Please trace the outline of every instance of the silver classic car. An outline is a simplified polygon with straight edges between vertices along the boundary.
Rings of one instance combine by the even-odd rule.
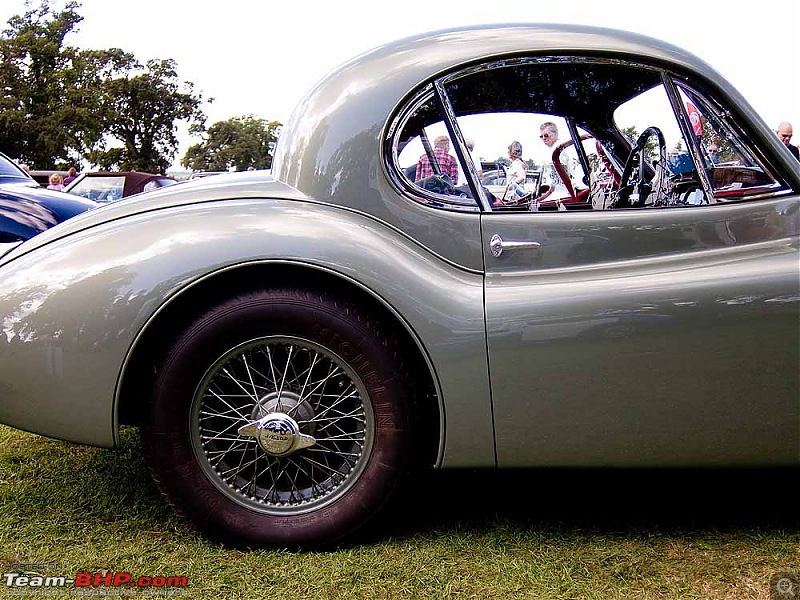
[[[800,391],[799,164],[750,106],[717,72],[680,48],[634,34],[586,27],[507,25],[442,31],[399,41],[360,56],[332,73],[305,97],[282,132],[271,175],[255,172],[218,175],[109,205],[69,220],[13,248],[0,259],[0,421],[18,428],[78,443],[114,447],[120,425],[139,426],[145,460],[167,500],[213,538],[247,547],[315,547],[347,539],[378,513],[417,468],[772,466],[800,464]],[[546,174],[534,191],[498,195],[482,185],[465,139],[474,138],[479,159],[493,161],[517,141],[527,168]]]

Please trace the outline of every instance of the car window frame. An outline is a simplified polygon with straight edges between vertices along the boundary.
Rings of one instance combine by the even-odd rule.
[[[71,185],[68,193],[87,198],[100,202],[112,202],[123,198],[126,181],[125,175],[114,175],[92,176],[84,174],[82,178],[76,181]],[[77,191],[83,185],[84,190],[88,192],[100,192],[103,194],[113,191],[119,191],[119,197],[116,197],[112,200],[93,198]],[[114,186],[104,185],[109,182],[113,182]],[[93,187],[91,186],[97,182],[97,186]],[[121,180],[121,185],[118,184]]]
[[[708,166],[703,159],[702,149],[696,135],[688,138],[692,140],[691,151],[696,164],[702,167],[698,171],[704,178],[715,204],[757,200],[792,193],[791,187],[765,158],[763,152],[759,146],[751,142],[753,136],[740,127],[744,118],[731,113],[732,108],[726,108],[717,101],[714,96],[688,82],[671,78],[668,93],[674,96],[673,102],[682,110],[682,125],[690,130],[692,126],[688,115],[687,108],[681,97],[681,92],[696,103],[699,98],[706,110],[712,111],[714,117],[722,127],[726,128],[745,152],[754,160],[763,173],[773,181],[772,185],[742,188],[740,194],[734,195],[723,193],[715,185]]]
[[[435,209],[463,212],[497,212],[485,196],[475,169],[469,157],[469,152],[454,109],[445,89],[448,82],[485,70],[516,66],[529,66],[545,63],[607,63],[657,73],[666,92],[679,128],[687,143],[688,150],[710,206],[767,199],[793,193],[792,185],[772,166],[767,154],[753,142],[754,136],[746,129],[753,126],[722,89],[695,73],[682,73],[678,67],[632,59],[577,52],[563,55],[547,54],[535,54],[513,57],[490,57],[477,64],[463,66],[424,82],[405,96],[388,120],[384,137],[383,164],[390,181],[402,196]],[[397,138],[418,109],[431,99],[438,107],[440,117],[450,137],[453,149],[464,173],[473,196],[468,202],[454,201],[454,197],[426,190],[409,181],[400,167]],[[748,194],[746,189],[739,197],[718,196],[702,157],[702,150],[695,138],[686,108],[682,103],[679,89],[702,97],[708,106],[716,110],[715,115],[730,131],[753,158],[762,170],[775,183],[769,189],[755,188]],[[638,210],[663,207],[639,207],[630,209],[618,208],[613,210]],[[570,138],[574,135],[573,127],[569,127]],[[574,115],[568,115],[568,121],[574,122]],[[581,143],[575,142],[577,149]]]
[[[455,197],[428,191],[408,180],[405,174],[399,165],[399,156],[397,136],[404,131],[408,122],[422,106],[432,101],[436,104],[442,121],[449,133],[452,125],[447,123],[447,118],[444,114],[444,104],[433,81],[429,81],[407,96],[399,103],[400,109],[395,111],[394,117],[389,119],[386,134],[384,135],[383,164],[389,180],[401,195],[415,202],[435,209],[459,212],[481,212],[480,207],[474,198],[470,198],[465,201],[456,201]],[[461,163],[462,157],[457,153],[456,159]]]

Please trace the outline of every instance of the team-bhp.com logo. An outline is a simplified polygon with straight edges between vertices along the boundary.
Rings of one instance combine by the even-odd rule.
[[[98,572],[77,572],[74,577],[62,575],[48,575],[40,574],[50,569],[41,569],[42,565],[9,565],[1,576],[8,595],[32,595],[48,589],[52,590],[73,587],[72,595],[81,596],[89,596],[103,588],[115,588],[113,593],[118,596],[133,595],[138,591],[143,595],[155,595],[168,596],[184,594],[189,581],[183,576],[143,576],[135,577],[129,572],[102,571]]]

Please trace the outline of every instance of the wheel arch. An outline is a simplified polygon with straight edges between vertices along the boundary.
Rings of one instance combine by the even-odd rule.
[[[439,383],[433,365],[422,341],[407,321],[379,294],[344,275],[325,267],[292,261],[258,261],[225,268],[193,282],[171,297],[155,312],[135,338],[122,366],[114,402],[115,428],[122,424],[137,426],[141,424],[147,405],[146,397],[155,377],[155,366],[174,340],[200,312],[233,295],[268,288],[277,281],[282,286],[314,287],[364,306],[387,326],[397,338],[415,376],[416,395],[420,404],[420,418],[419,429],[423,443],[416,458],[427,466],[441,462],[444,444],[444,412]]]

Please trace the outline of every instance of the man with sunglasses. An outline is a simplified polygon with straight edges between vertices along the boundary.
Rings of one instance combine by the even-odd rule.
[[[547,147],[548,151],[543,168],[543,183],[551,186],[555,188],[550,195],[550,199],[568,198],[569,194],[566,188],[552,162],[552,150],[559,144],[558,133],[558,129],[555,123],[547,121],[541,124],[539,137]],[[568,166],[565,161],[566,157],[562,152],[561,161],[568,173],[569,171]]]

